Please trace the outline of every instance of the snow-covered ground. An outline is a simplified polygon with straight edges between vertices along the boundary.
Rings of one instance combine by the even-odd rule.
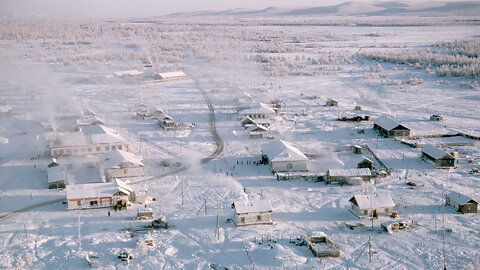
[[[0,219],[0,268],[70,269],[87,268],[85,254],[95,254],[114,269],[204,269],[214,266],[235,269],[435,269],[443,267],[442,220],[444,216],[446,263],[449,269],[477,269],[480,264],[480,216],[476,214],[463,215],[446,206],[442,217],[442,192],[458,191],[480,200],[480,175],[467,173],[473,168],[480,168],[480,141],[473,146],[453,146],[447,150],[462,153],[454,169],[437,169],[420,159],[420,150],[387,138],[378,138],[370,122],[339,122],[336,118],[354,113],[355,106],[362,106],[361,114],[376,117],[387,113],[410,128],[413,136],[458,133],[480,136],[480,90],[461,87],[461,82],[475,82],[468,78],[442,78],[413,66],[371,61],[356,55],[363,50],[422,50],[438,41],[479,40],[480,25],[464,23],[407,26],[388,25],[389,19],[382,26],[302,24],[291,20],[285,25],[241,21],[197,18],[202,24],[192,24],[170,18],[164,23],[135,23],[127,21],[8,21],[0,42],[0,104],[12,105],[13,113],[0,113],[0,216],[23,209],[21,213]],[[156,247],[147,248],[136,243],[145,233],[132,230],[145,224],[134,220],[139,205],[117,212],[107,209],[68,211],[60,199],[65,197],[65,191],[47,189],[48,138],[40,122],[46,122],[57,128],[68,126],[68,116],[78,116],[87,108],[96,112],[106,125],[120,132],[129,143],[131,151],[144,157],[147,181],[138,181],[134,188],[147,189],[149,196],[157,200],[148,203],[157,216],[165,216],[170,229],[150,232]],[[309,163],[310,172],[324,174],[328,168],[352,167],[356,157],[351,152],[332,150],[354,144],[368,145],[393,173],[389,176],[361,186],[341,186],[301,180],[277,181],[266,165],[254,165],[260,158],[261,149],[270,139],[251,139],[237,119],[238,98],[245,98],[244,91],[256,102],[283,101],[283,106],[273,121],[269,135],[295,143],[303,152],[318,157]],[[380,223],[392,218],[374,220],[372,262],[368,258],[369,221],[357,219],[349,210],[349,199],[355,194],[372,193],[376,190],[391,193],[401,219],[413,219],[416,227],[390,234],[381,230]],[[233,200],[244,198],[257,199],[261,196],[271,201],[273,225],[237,227],[231,222]],[[341,247],[341,258],[318,259],[304,246],[297,246],[289,240],[321,230]],[[131,119],[130,107],[140,104],[162,108],[185,128],[165,132],[153,120]],[[199,87],[205,91],[215,110],[216,129],[224,144],[223,152],[213,160],[201,162],[215,151],[216,145],[211,133],[208,109]],[[158,83],[144,75],[183,69],[189,79]],[[143,75],[115,77],[112,72],[133,69],[144,71]],[[124,249],[134,257],[128,266],[116,257]],[[323,107],[328,98],[337,99],[339,107]],[[422,79],[421,84],[396,84],[411,78]],[[442,122],[428,121],[431,114],[443,115]],[[166,162],[187,168],[172,174],[176,167],[164,166]],[[368,225],[351,230],[344,223]],[[27,207],[54,200],[58,201],[35,208]],[[418,184],[414,190],[405,184],[410,180]],[[214,233],[219,216],[219,234]],[[200,208],[206,200],[206,211]]]

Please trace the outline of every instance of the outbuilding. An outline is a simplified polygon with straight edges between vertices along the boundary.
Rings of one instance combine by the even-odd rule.
[[[263,146],[262,151],[262,160],[267,160],[273,172],[283,172],[304,171],[308,171],[307,164],[309,160],[298,148],[290,143],[286,142],[282,140],[277,139]]]
[[[72,185],[67,185],[66,189],[67,193],[67,210],[90,209],[109,207],[116,206],[121,206],[125,207],[132,199],[132,194],[134,194],[131,188],[122,181],[115,179],[114,181],[106,183],[95,183]]]
[[[186,79],[187,77],[187,75],[182,71],[172,71],[174,72],[155,73],[152,77],[156,80],[168,81],[173,80],[177,80]]]
[[[410,135],[410,129],[401,124],[394,120],[386,116],[382,116],[377,118],[374,120],[373,128],[379,133],[379,135],[386,137],[408,136]]]
[[[478,207],[478,202],[470,197],[460,193],[452,191],[447,195],[446,200],[446,205],[448,205],[452,207],[456,210],[464,214],[471,213],[477,213]]]
[[[370,181],[372,176],[371,172],[369,168],[351,168],[347,169],[329,169],[326,174],[326,183],[335,183],[344,184],[349,183],[352,181],[356,182],[356,179],[361,179],[364,181]]]
[[[428,144],[423,147],[421,151],[421,156],[422,160],[429,160],[433,162],[434,162],[435,166],[441,168],[449,167],[453,167],[455,164],[455,159],[454,157],[443,150]]]
[[[245,128],[247,128],[255,124],[255,121],[253,119],[248,116],[244,116],[240,121],[241,125]]]
[[[58,163],[57,162],[55,158],[53,158],[51,163],[49,164],[47,168],[48,188],[50,189],[65,188],[68,183],[66,179],[66,174],[63,167]]]
[[[391,215],[395,206],[395,204],[392,199],[390,193],[376,193],[378,194],[359,195],[355,195],[349,199],[351,206],[350,211],[358,217],[377,217],[381,215]]]
[[[233,221],[237,226],[260,225],[269,224],[273,224],[273,221],[271,220],[272,206],[268,200],[257,200],[255,201],[237,201],[233,202],[232,207],[234,210],[234,214]]]
[[[357,168],[367,168],[371,170],[373,165],[373,161],[370,159],[364,156],[363,155],[361,159],[357,164]]]
[[[266,137],[268,130],[268,128],[266,128],[263,126],[256,124],[255,124],[251,126],[246,130],[249,132],[250,138],[262,138]]]
[[[164,113],[158,117],[158,125],[164,129],[167,130],[175,127],[176,126],[174,121],[173,118],[168,115]]]
[[[121,150],[116,149],[102,156],[102,164],[104,168],[106,178],[111,179],[115,178],[136,177],[144,176],[144,165],[142,162],[143,158],[132,153]]]

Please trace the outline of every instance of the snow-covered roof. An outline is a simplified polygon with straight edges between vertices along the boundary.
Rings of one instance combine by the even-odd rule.
[[[92,116],[76,120],[77,126],[82,126],[97,125],[97,124],[101,125],[105,124],[103,123],[105,122],[96,116]]]
[[[56,182],[58,181],[62,181],[66,180],[66,177],[65,172],[61,166],[55,166],[53,167],[48,167],[47,170],[48,183]]]
[[[96,113],[90,109],[86,109],[83,113],[84,118],[85,117],[96,116]]]
[[[90,198],[106,197],[110,197],[118,191],[122,191],[128,195],[130,192],[124,189],[120,189],[115,182],[109,182],[107,183],[93,183],[73,185],[67,185],[66,189],[67,193],[67,200],[75,199]]]
[[[439,159],[445,157],[443,156],[448,156],[449,158],[453,158],[453,156],[452,156],[443,150],[433,146],[429,144],[428,144],[424,146],[421,151],[431,157],[435,159]]]
[[[328,170],[329,176],[339,176],[348,177],[367,176],[371,176],[371,172],[369,168],[351,168],[347,169],[330,169]]]
[[[256,124],[255,124],[251,126],[247,129],[250,132],[265,132],[269,130],[263,126]]]
[[[259,103],[255,103],[250,105],[250,107],[241,111],[241,114],[274,114],[275,112],[274,110],[265,104],[260,102]]]
[[[267,200],[257,200],[253,201],[236,201],[234,202],[235,212],[238,214],[257,213],[272,212],[272,207],[269,201]]]
[[[263,146],[262,150],[263,154],[267,155],[271,161],[290,161],[309,160],[298,148],[291,144],[282,140],[277,139]]]
[[[389,193],[377,193],[379,194],[359,195],[354,195],[349,201],[353,204],[357,205],[360,209],[372,209],[388,207],[394,207],[395,205]]]
[[[449,199],[456,202],[460,205],[464,205],[464,204],[469,202],[472,201],[478,204],[479,203],[475,200],[463,194],[453,191],[449,193],[448,196]]]
[[[142,74],[143,72],[136,70],[124,70],[126,71],[121,71],[113,72],[115,76],[120,77],[127,75],[132,76],[134,76]]]
[[[186,77],[186,74],[182,71],[173,71],[175,72],[170,72],[158,73],[159,76],[163,79],[173,78],[180,77]]]
[[[394,129],[399,126],[405,127],[396,121],[392,119],[387,116],[384,115],[379,117],[374,120],[374,123],[379,126],[386,130],[390,130]]]
[[[256,122],[248,116],[245,116],[240,120],[241,124],[252,124]]]
[[[81,130],[83,132],[67,133],[59,135],[57,139],[50,141],[50,147],[74,146],[78,146],[94,144],[111,143],[122,143],[126,140],[116,131],[110,128],[106,127],[102,125],[94,125],[90,126],[87,126]]]
[[[102,162],[105,168],[111,168],[116,166],[121,167],[131,167],[132,165],[141,166],[143,167],[142,159],[144,159],[140,156],[136,156],[135,154],[121,150],[116,149],[103,155],[102,160]]]
[[[159,117],[158,115],[158,119],[160,120],[173,120],[173,118],[167,114],[163,112],[162,113]]]

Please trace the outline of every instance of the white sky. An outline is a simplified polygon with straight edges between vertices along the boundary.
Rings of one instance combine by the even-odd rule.
[[[324,6],[346,2],[372,2],[372,0],[242,0],[238,1],[232,0],[0,0],[0,13],[6,15],[41,14],[50,17],[86,17],[90,18],[101,17],[141,17],[163,15],[176,12],[214,10],[221,10],[233,8],[245,8],[260,9],[270,7],[303,7]],[[417,0],[414,2],[430,2],[427,0]],[[450,0],[442,2],[457,2],[458,0]],[[376,1],[379,2],[391,2],[389,1]]]

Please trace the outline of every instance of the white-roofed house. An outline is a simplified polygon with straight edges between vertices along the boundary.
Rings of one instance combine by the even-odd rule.
[[[96,116],[91,116],[89,117],[76,120],[76,123],[78,130],[82,130],[83,128],[87,126],[98,125],[104,125],[104,121],[99,118]]]
[[[247,131],[249,132],[250,138],[264,138],[267,134],[268,130],[269,129],[265,127],[257,124],[251,125],[253,126],[248,127]]]
[[[435,147],[429,144],[423,147],[421,151],[421,158],[424,160],[428,160],[433,161],[436,167],[453,167],[455,163],[455,159],[454,157],[443,150]]]
[[[78,155],[99,154],[103,154],[115,149],[124,150],[128,150],[128,146],[125,140],[117,131],[102,125],[94,125],[92,126],[87,126],[81,130],[83,132],[67,133],[58,135],[55,139],[50,140],[49,144],[52,157],[56,157]]]
[[[48,187],[49,189],[64,188],[68,183],[66,179],[66,175],[65,171],[62,166],[58,163],[57,162],[55,158],[53,158],[51,163],[48,165],[47,169]]]
[[[144,176],[144,165],[142,162],[143,158],[132,153],[121,150],[116,149],[112,151],[103,155],[102,160],[102,164],[105,170],[105,174],[108,179],[119,178]]]
[[[262,147],[262,160],[266,160],[270,165],[273,172],[283,172],[304,171],[308,171],[307,164],[309,160],[299,149],[290,143],[286,142],[282,140],[276,139]]]
[[[272,206],[268,200],[261,200],[249,201],[243,200],[245,201],[233,201],[232,207],[234,210],[234,215],[233,220],[236,226],[260,225],[267,224],[273,224],[273,221],[271,219]]]
[[[153,78],[156,80],[168,81],[171,80],[177,80],[186,79],[187,77],[187,75],[182,71],[173,71],[175,72],[171,72],[157,73],[153,74]]]
[[[249,108],[245,109],[242,110],[238,112],[239,118],[240,119],[245,118],[243,117],[247,116],[254,120],[257,119],[270,119],[274,117],[276,113],[273,109],[265,104],[260,102],[261,103],[257,103],[251,104]]]
[[[478,202],[474,199],[463,194],[456,192],[452,191],[447,195],[446,200],[446,205],[448,205],[452,207],[458,211],[465,214],[468,213],[477,213],[478,209]]]
[[[126,207],[129,202],[130,201],[134,200],[134,193],[131,188],[122,181],[115,179],[114,181],[106,183],[94,183],[74,185],[67,185],[66,189],[67,193],[67,210],[88,209],[100,208],[116,206],[121,206]]]
[[[174,128],[176,125],[172,117],[168,115],[165,113],[164,113],[157,117],[158,121],[159,122],[157,122],[159,126],[166,130]]]
[[[394,120],[384,115],[375,119],[374,122],[373,128],[378,131],[378,133],[382,136],[387,137],[408,136],[410,135],[410,129],[401,124]]]
[[[358,217],[377,217],[381,215],[391,215],[395,206],[395,204],[392,199],[390,193],[376,193],[378,194],[360,195],[355,195],[349,199],[351,206],[350,211]]]
[[[370,181],[372,176],[371,172],[369,168],[351,168],[347,169],[329,169],[326,174],[326,183],[331,183],[333,182],[341,184],[350,183],[355,182],[356,179],[360,179],[364,181]]]

